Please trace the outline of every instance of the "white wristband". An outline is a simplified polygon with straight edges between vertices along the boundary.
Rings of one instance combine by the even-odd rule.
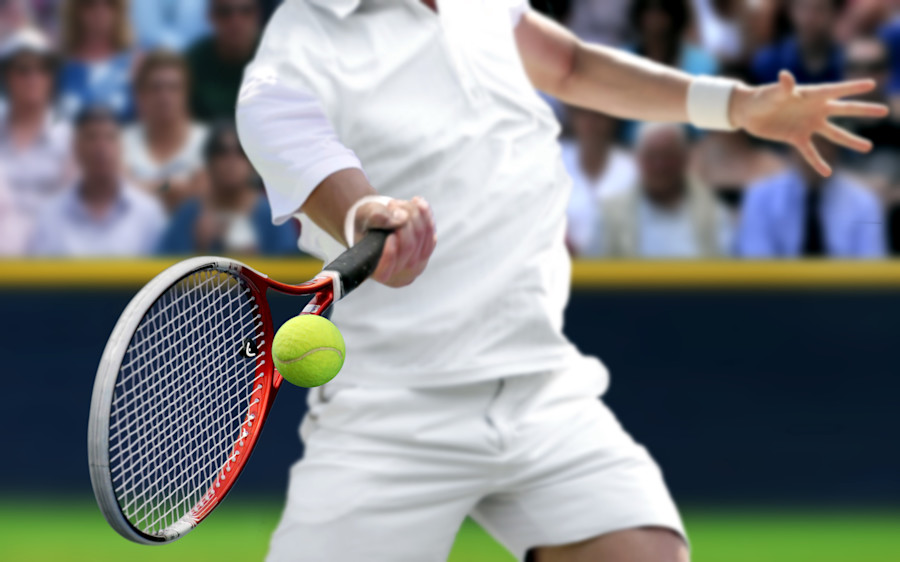
[[[707,76],[701,76],[694,79],[689,88],[687,108],[690,121],[696,128],[724,131],[734,131],[738,129],[731,123],[729,115],[730,111],[730,103],[733,92],[739,82],[734,80]]]
[[[362,198],[355,203],[349,210],[346,216],[344,227],[345,238],[348,248],[352,248],[355,244],[355,237],[356,231],[355,224],[356,214],[361,207],[372,202],[381,204],[387,206],[393,199],[387,196],[375,195],[371,195]]]

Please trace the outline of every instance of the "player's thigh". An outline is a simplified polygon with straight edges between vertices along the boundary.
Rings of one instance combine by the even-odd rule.
[[[531,559],[535,562],[689,562],[690,558],[688,548],[681,536],[668,529],[644,528],[615,532],[579,543],[556,547],[539,548],[533,551]]]
[[[477,441],[470,428],[452,418],[435,422],[432,415],[453,407],[436,398],[401,389],[366,389],[354,387],[338,387],[330,392],[314,392],[310,398],[310,412],[303,427],[305,457],[291,469],[288,497],[283,516],[271,542],[270,562],[425,562],[446,560],[461,522],[483,494],[485,477],[477,448],[465,449],[465,441]],[[425,431],[432,426],[445,427],[460,442],[449,448],[445,432]]]
[[[482,499],[471,515],[521,561],[527,552],[537,548],[578,544],[634,529],[656,528],[667,529],[675,536],[685,536],[682,521],[659,468],[648,452],[628,435],[605,404],[596,398],[595,385],[590,384],[597,368],[587,364],[579,369],[554,378],[532,393],[537,399],[515,417],[515,440],[512,457],[524,460],[513,467],[513,477],[497,492]]]
[[[292,470],[287,503],[280,523],[272,538],[268,560],[272,562],[436,562],[446,560],[459,527],[477,498],[462,488],[455,491],[437,489],[427,472],[399,465],[390,473],[367,467],[364,459],[351,456],[319,459],[314,456],[297,464]]]

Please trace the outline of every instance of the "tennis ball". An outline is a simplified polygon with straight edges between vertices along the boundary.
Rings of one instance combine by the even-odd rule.
[[[321,386],[335,378],[342,368],[345,357],[345,345],[342,335],[335,325],[327,319],[314,315],[300,315],[286,322],[278,331],[275,336],[272,349],[275,366],[284,379],[293,384],[301,387],[310,388]]]

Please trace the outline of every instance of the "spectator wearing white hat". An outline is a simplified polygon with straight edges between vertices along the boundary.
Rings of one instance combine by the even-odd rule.
[[[8,186],[13,207],[19,215],[19,224],[27,236],[37,216],[48,203],[73,182],[75,169],[71,153],[71,133],[69,124],[56,119],[54,113],[54,77],[56,66],[56,57],[45,37],[35,29],[23,29],[8,38],[0,47],[0,76],[6,95],[8,107],[0,122],[0,169],[4,170],[4,181]]]

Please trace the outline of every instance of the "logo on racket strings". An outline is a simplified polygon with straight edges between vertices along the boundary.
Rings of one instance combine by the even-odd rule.
[[[252,359],[257,357],[259,353],[258,348],[254,340],[249,338],[242,343],[239,354],[243,357],[248,359]]]

